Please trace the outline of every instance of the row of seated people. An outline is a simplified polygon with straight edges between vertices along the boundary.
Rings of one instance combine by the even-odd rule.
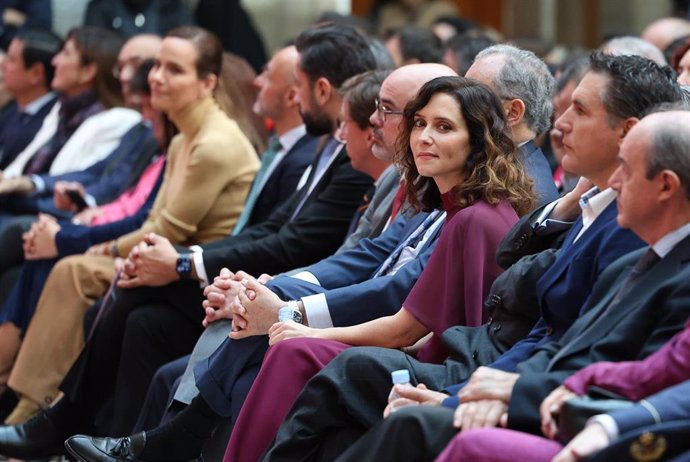
[[[60,387],[65,396],[26,424],[1,428],[0,453],[16,457],[39,457],[60,453],[65,439],[75,433],[121,434],[149,426],[164,413],[167,401],[149,394],[142,416],[139,409],[156,367],[192,349],[203,325],[208,325],[190,358],[165,366],[182,377],[164,426],[123,439],[72,437],[64,446],[80,460],[186,460],[198,456],[206,439],[227,419],[232,435],[226,454],[227,460],[331,460],[350,457],[398,460],[432,459],[457,430],[451,422],[448,431],[423,431],[403,419],[422,406],[399,411],[378,425],[390,386],[390,371],[411,368],[413,380],[438,390],[466,381],[458,414],[500,420],[508,407],[517,371],[526,371],[526,390],[519,390],[521,407],[507,416],[527,427],[533,399],[568,372],[597,359],[625,360],[649,354],[684,326],[686,307],[666,307],[663,302],[678,295],[669,290],[680,279],[671,248],[686,236],[673,221],[654,235],[637,225],[650,222],[629,198],[629,221],[621,200],[634,174],[618,166],[618,144],[640,117],[657,104],[679,101],[682,94],[671,73],[645,58],[594,55],[568,109],[555,124],[564,134],[564,168],[589,180],[596,188],[583,195],[585,181],[561,200],[531,213],[535,206],[548,204],[557,196],[548,167],[532,139],[550,126],[553,80],[543,62],[530,53],[501,44],[481,52],[463,80],[443,65],[406,65],[389,74],[373,72],[345,80],[377,66],[366,41],[349,27],[327,25],[305,31],[293,46],[279,51],[262,74],[267,81],[282,57],[294,80],[290,87],[308,133],[327,137],[301,187],[263,223],[248,227],[218,241],[185,250],[156,234],[149,234],[129,252],[104,303],[91,310],[89,340]],[[50,274],[25,339],[45,312],[38,337],[54,329],[56,309],[83,313],[109,286],[113,271],[87,275],[82,261],[59,272],[62,262]],[[656,264],[645,279],[662,267],[664,287],[626,284],[608,308],[638,251],[604,271],[613,261],[670,233],[656,253],[671,264]],[[179,67],[180,48],[194,47],[187,55],[189,68],[208,51],[208,43],[172,34],[163,39],[150,79],[155,107],[157,71]],[[357,235],[344,250],[295,274],[254,279],[250,274],[279,273],[317,261],[335,250],[349,227]],[[411,428],[422,456],[398,441],[377,446],[382,434],[397,439],[394,424]],[[669,133],[678,133],[685,113],[650,116],[651,128],[675,123]],[[370,208],[351,217],[372,177],[379,177]],[[366,172],[363,139],[378,159],[376,174]],[[338,121],[353,166],[366,173],[356,176],[334,134]],[[383,181],[393,175],[382,210],[374,206]],[[620,322],[624,309],[638,310],[645,323]],[[570,338],[594,346],[578,346],[571,355],[556,354],[561,341],[567,351]],[[30,254],[34,238],[49,224],[36,225],[24,244]],[[443,394],[422,388],[423,401],[439,403]],[[276,324],[278,308],[288,306],[293,320]],[[665,158],[648,183],[674,169]],[[677,201],[685,198],[681,181],[668,186]],[[606,335],[614,326],[627,333],[637,327],[637,337]],[[673,217],[679,214],[650,201],[647,208]],[[413,357],[392,348],[409,347],[423,343]],[[613,87],[624,91],[611,101],[600,97]],[[93,279],[100,279],[98,296],[84,289]],[[576,215],[581,194],[584,215],[564,234]],[[556,378],[549,381],[529,375],[553,370]],[[502,301],[501,290],[524,291],[504,298],[519,306]],[[374,239],[373,218],[386,230]],[[592,330],[605,310],[607,327]],[[394,158],[404,182],[387,165]],[[497,250],[501,264],[510,267],[503,275],[495,260]],[[560,244],[561,252],[534,252]],[[480,425],[466,417],[465,430]],[[434,446],[418,440],[437,437]],[[623,165],[633,164],[622,149]],[[530,391],[530,378],[542,388]],[[197,69],[196,86],[205,81]],[[371,350],[348,346],[386,347]]]

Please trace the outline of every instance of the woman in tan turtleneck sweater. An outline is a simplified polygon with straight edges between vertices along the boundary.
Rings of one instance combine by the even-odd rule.
[[[60,381],[82,348],[84,340],[82,325],[84,313],[107,289],[115,273],[114,257],[124,257],[150,232],[164,236],[174,244],[190,245],[218,239],[229,234],[241,212],[244,201],[259,164],[255,151],[236,123],[225,115],[214,100],[222,61],[222,47],[214,35],[197,27],[183,27],[169,32],[164,39],[149,77],[152,105],[167,115],[180,131],[170,144],[164,179],[148,218],[139,229],[122,236],[112,243],[92,248],[88,254],[63,258],[53,269],[45,285],[8,382],[9,386],[22,396],[8,423],[21,423],[56,397]],[[45,222],[42,232],[54,225]],[[15,343],[19,348],[19,335]]]

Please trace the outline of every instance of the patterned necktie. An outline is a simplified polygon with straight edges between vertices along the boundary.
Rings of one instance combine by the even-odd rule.
[[[246,200],[241,214],[231,234],[236,235],[246,227],[257,200],[263,188],[264,183],[263,180],[266,173],[274,161],[277,155],[282,148],[279,139],[273,136],[269,142],[269,146],[262,156],[260,168],[256,176]]]

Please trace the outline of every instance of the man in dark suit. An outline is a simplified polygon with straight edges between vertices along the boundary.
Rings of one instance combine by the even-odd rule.
[[[277,319],[277,309],[287,304],[286,300],[300,300],[294,304],[304,313],[305,323],[315,327],[325,327],[329,325],[352,325],[396,312],[429,258],[438,238],[443,217],[437,211],[432,217],[423,212],[415,214],[411,212],[398,217],[381,236],[375,239],[363,238],[355,248],[337,254],[308,267],[300,274],[293,277],[284,276],[276,277],[264,287],[252,279],[247,285],[257,292],[257,298],[248,309],[253,313],[246,316],[245,328],[233,334],[234,340],[226,338],[230,327],[226,321],[216,321],[233,313],[224,310],[224,303],[213,302],[220,311],[208,319],[215,321],[199,341],[198,347],[208,350],[207,357],[215,348],[207,348],[208,342],[223,343],[208,361],[204,360],[196,367],[197,385],[204,401],[220,416],[236,418],[250,385],[258,370],[263,354],[268,347],[266,331]],[[378,156],[391,159],[400,118],[398,114],[390,113],[384,116],[383,110],[398,111],[413,97],[424,83],[435,77],[455,74],[449,67],[435,64],[402,67],[394,72],[384,81],[380,91],[373,91],[386,105],[373,110],[374,95],[367,104],[374,113],[356,119],[352,122],[363,123],[371,121],[380,134]],[[197,399],[184,413],[199,407]],[[346,91],[345,98],[360,99]],[[307,301],[308,295],[313,295],[311,304]],[[395,251],[406,248],[405,254]],[[387,149],[386,155],[382,156],[383,147]],[[324,302],[313,300],[322,297]],[[360,91],[372,93],[371,89]],[[351,109],[359,107],[353,103]],[[372,307],[364,311],[363,306]],[[360,167],[364,160],[358,160]]]
[[[612,191],[606,191],[590,209],[586,220],[578,219],[555,263],[551,265],[538,282],[535,297],[544,317],[548,320],[549,325],[535,331],[531,337],[513,357],[511,362],[518,362],[527,357],[528,351],[547,338],[558,338],[573,322],[590,292],[593,282],[612,261],[624,254],[641,246],[642,242],[629,231],[620,229],[615,223],[616,212],[615,195]],[[479,328],[456,327],[446,332],[445,340],[452,352],[453,373],[466,379],[478,366],[489,364],[526,334],[522,312],[507,313],[503,310],[497,310],[489,323]],[[587,154],[592,148],[588,138],[582,137],[577,147],[578,158],[586,159],[580,169],[589,173],[604,190],[609,176],[616,167],[617,142],[623,134],[624,120],[633,119],[649,105],[645,103],[638,106],[633,114],[628,114],[617,124],[618,129],[611,128],[605,135],[614,148],[606,151],[602,157],[606,162],[586,163]],[[371,370],[381,370],[379,358],[373,356],[362,361],[372,361]],[[271,365],[266,363],[263,372],[266,383],[270,383]],[[602,109],[599,118],[605,123],[607,119],[607,112]],[[381,379],[386,383],[390,383],[387,376]],[[503,308],[499,296],[498,308]],[[274,348],[279,351],[282,347],[278,344]],[[276,418],[282,417],[275,412]]]
[[[690,270],[690,240],[686,239],[688,227],[682,228],[690,219],[684,168],[673,167],[670,175],[667,163],[658,161],[668,149],[664,143],[653,148],[654,155],[647,165],[644,154],[638,154],[639,165],[635,166],[622,154],[622,165],[611,178],[610,184],[618,192],[619,224],[630,228],[656,251],[658,262],[645,271],[641,265],[636,268],[632,281],[626,278],[647,249],[631,253],[613,264],[601,275],[582,311],[582,315],[560,339],[542,344],[518,369],[518,374],[487,368],[478,369],[459,395],[462,402],[456,414],[456,421],[464,428],[495,425],[507,411],[507,426],[531,432],[539,431],[539,402],[572,372],[591,362],[603,360],[616,361],[643,357],[654,351],[684,324],[689,314],[688,303],[690,288],[686,283]],[[346,453],[350,456],[362,455],[365,448],[370,456],[389,454],[394,458],[404,453],[410,457],[432,458],[454,432],[452,410],[422,406],[402,410],[380,423]],[[679,98],[678,89],[671,77],[647,60],[631,57],[618,57],[603,60],[608,65],[586,75],[572,99],[581,128],[595,122],[596,106],[591,104],[607,93],[600,88],[608,84],[627,94],[625,80],[630,79],[645,82],[656,91],[664,81],[666,97]],[[298,455],[305,440],[315,446],[334,421],[349,427],[355,421],[368,426],[374,420],[385,397],[385,390],[378,396],[372,391],[370,366],[366,401],[375,409],[349,404],[363,398],[354,383],[356,375],[348,374],[336,391],[336,396],[319,396],[320,402],[338,402],[338,396],[344,396],[345,403],[335,407],[334,411],[319,409],[330,420],[326,426],[322,420],[319,436],[309,437],[311,431],[299,431],[305,437],[287,441],[280,434],[288,429],[287,422],[279,433],[277,445],[271,450]],[[316,385],[329,377],[327,370],[348,370],[357,360],[363,368],[362,355],[345,353],[340,357],[309,383],[293,408],[290,423],[298,423],[302,428],[312,418],[304,404],[323,388]],[[386,365],[411,368],[415,381],[423,382],[435,389],[442,389],[448,385],[453,366],[447,363],[445,367],[423,365],[413,360],[401,361],[381,352],[392,361]],[[631,101],[648,101],[649,93],[629,93]],[[609,101],[603,103],[610,108],[620,107],[624,100]],[[420,435],[415,441],[399,437],[411,433]],[[639,150],[639,138],[627,145]],[[381,437],[387,434],[396,435],[395,442]],[[373,358],[375,352],[371,351],[363,353]],[[634,198],[645,198],[644,203]]]
[[[2,65],[5,88],[14,100],[10,107],[0,115],[0,170],[5,169],[29,143],[40,128],[46,115],[50,112],[57,100],[55,94],[50,91],[54,70],[51,60],[63,46],[61,40],[50,31],[39,29],[29,29],[21,32],[12,40]]]
[[[421,365],[402,353],[377,349],[354,349],[341,355],[311,381],[295,405],[286,422],[279,432],[274,450],[285,455],[294,441],[287,441],[287,433],[282,433],[298,418],[301,426],[308,422],[304,435],[313,431],[312,418],[317,427],[324,428],[323,422],[316,423],[318,419],[309,414],[310,410],[305,401],[311,389],[316,393],[324,390],[318,386],[322,375],[325,382],[331,380],[332,372],[347,370],[351,361],[357,362],[361,367],[356,367],[345,377],[336,379],[338,386],[320,399],[326,402],[337,402],[342,398],[347,404],[332,409],[338,415],[333,418],[342,422],[350,422],[355,411],[357,415],[358,425],[370,426],[377,421],[380,410],[390,388],[387,373],[395,369],[412,367],[413,380],[426,383],[432,389],[442,389],[454,382],[459,382],[467,378],[467,373],[479,364],[468,359],[478,356],[482,348],[473,348],[478,353],[472,353],[472,346],[461,336],[453,337],[458,344],[448,344],[452,351],[461,353],[458,357],[459,361],[449,360],[445,366]],[[599,57],[593,64],[595,71],[591,72],[590,78],[595,78],[579,94],[575,104],[582,106],[584,98],[597,115],[582,119],[578,116],[568,124],[579,122],[566,128],[567,140],[573,142],[572,135],[591,136],[586,123],[607,124],[610,116],[617,122],[604,133],[600,128],[602,138],[597,140],[582,138],[579,144],[593,143],[581,152],[571,149],[572,162],[580,162],[581,169],[603,185],[615,166],[613,159],[618,141],[646,108],[663,101],[671,101],[679,96],[677,85],[660,68],[636,57],[612,58]],[[547,287],[555,281],[564,285],[552,290],[553,315],[547,321],[558,328],[544,333],[547,341],[554,333],[557,339],[578,314],[579,306],[569,313],[564,313],[563,319],[558,319],[560,305],[567,303],[572,294],[568,292],[569,287],[577,293],[575,287],[584,282],[582,275],[588,274],[591,282],[605,266],[591,273],[595,266],[590,252],[602,251],[610,247],[612,241],[603,238],[592,249],[580,255],[582,259],[580,265],[577,258],[571,261],[570,271],[563,273],[557,262],[552,267],[554,278],[547,272],[542,279]],[[634,88],[629,97],[634,102],[635,111],[632,115],[620,112],[621,102],[601,101],[598,95],[602,92],[610,77],[612,85],[621,86],[620,79],[628,79],[627,85]],[[664,90],[651,97],[639,98],[640,90],[648,87],[658,89],[658,82],[664,82]],[[430,394],[418,401],[433,401],[437,403],[445,396]],[[367,383],[365,397],[360,390],[358,371]],[[593,163],[585,162],[592,150],[600,156]],[[581,232],[581,224],[572,230],[571,242]],[[489,328],[500,332],[503,324],[499,321]],[[639,78],[642,74],[654,73],[655,78]],[[380,394],[371,391],[381,386]],[[626,72],[636,70],[626,78]],[[609,233],[605,226],[603,236]],[[605,145],[611,147],[600,152]],[[374,381],[381,385],[372,387]],[[323,435],[320,429],[315,432]],[[467,367],[468,362],[475,365]],[[334,392],[338,397],[330,396]],[[570,245],[574,250],[578,247]],[[312,442],[320,440],[316,437]]]
[[[199,281],[212,279],[224,267],[256,274],[263,272],[276,273],[317,261],[333,252],[342,241],[350,220],[363,194],[371,186],[371,178],[352,169],[346,154],[337,141],[328,136],[324,147],[314,160],[305,185],[263,223],[245,229],[237,235],[204,245],[196,258],[187,249],[180,253],[159,236],[150,236],[132,252],[127,262],[114,303],[105,311],[93,330],[89,342],[62,384],[66,397],[45,414],[40,414],[23,426],[2,429],[14,442],[0,451],[35,455],[61,453],[64,438],[99,423],[102,429],[109,429],[112,419],[107,404],[111,399],[124,404],[115,408],[115,412],[125,412],[142,399],[151,376],[158,366],[190,350],[201,329],[202,311],[200,307],[202,296]],[[351,27],[337,25],[325,25],[306,30],[297,38],[296,45],[300,55],[296,75],[298,86],[297,99],[308,133],[315,136],[334,134],[341,98],[337,90],[347,78],[375,67],[374,59],[364,38]],[[148,355],[146,364],[135,375],[128,371],[123,375],[112,366],[119,362],[125,329],[130,315],[138,315],[148,307],[159,312],[161,305],[177,314],[176,329],[170,329],[170,344],[158,356]],[[25,434],[27,428],[37,429],[38,433]],[[136,350],[138,345],[130,344],[129,348]],[[117,384],[126,381],[128,386]]]
[[[259,116],[271,119],[274,125],[274,136],[267,151],[263,154],[261,167],[255,179],[240,217],[233,231],[234,236],[246,227],[260,223],[267,219],[273,211],[293,194],[304,171],[310,164],[317,147],[318,138],[307,134],[299,112],[299,107],[296,100],[297,88],[294,73],[300,55],[294,46],[288,46],[277,51],[260,75],[253,81],[259,91],[252,110]]]

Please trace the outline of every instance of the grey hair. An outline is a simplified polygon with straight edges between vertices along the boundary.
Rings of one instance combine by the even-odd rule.
[[[647,159],[646,178],[651,179],[663,170],[671,170],[679,177],[682,187],[685,193],[686,198],[690,199],[690,131],[687,130],[687,120],[670,120],[662,124],[658,124],[655,128],[652,134],[651,147],[651,152]]]
[[[667,62],[661,51],[655,46],[649,42],[641,38],[633,36],[624,36],[611,39],[600,48],[605,53],[617,56],[624,55],[635,55],[647,58],[662,66],[667,65]]]
[[[537,134],[543,133],[550,128],[553,109],[552,99],[554,92],[555,82],[546,64],[532,52],[508,45],[500,44],[484,49],[476,55],[475,62],[492,55],[499,55],[505,58],[504,65],[496,75],[493,86],[502,99],[521,99],[525,105],[525,120],[529,128]]]

